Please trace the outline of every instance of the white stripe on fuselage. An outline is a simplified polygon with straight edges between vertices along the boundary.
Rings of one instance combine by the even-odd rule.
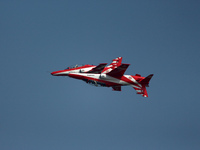
[[[81,71],[79,70],[84,70],[84,72],[90,71],[90,70],[94,68],[95,67],[87,67],[89,68],[84,68],[75,70],[71,70],[67,71],[68,70],[61,72],[57,73],[56,75],[62,74],[62,75],[66,74],[66,75],[70,73],[79,73]]]
[[[135,84],[139,85],[137,86],[134,85],[119,79],[112,77],[108,75],[106,75],[106,78],[101,78],[101,76],[100,78],[101,74],[95,74],[81,73],[69,73],[72,74],[77,75],[85,77],[90,77],[91,78],[98,79],[114,83],[124,85],[131,85],[132,87],[136,87],[137,88],[142,86],[134,79],[132,79],[132,82],[137,83]],[[123,75],[127,78],[129,75]]]
[[[136,84],[140,87],[141,87],[143,86],[134,79],[134,78],[129,75],[124,75],[124,76]],[[139,88],[136,86],[131,84],[132,88],[133,87]],[[130,79],[130,77],[131,77],[131,78]]]

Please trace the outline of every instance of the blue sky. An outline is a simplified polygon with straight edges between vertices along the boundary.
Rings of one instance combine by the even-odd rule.
[[[189,1],[183,0],[172,1],[156,0],[150,1],[128,0],[124,1],[118,0],[101,1],[87,0],[83,1],[77,0],[68,0],[64,1],[0,1],[0,66],[1,70],[0,81],[0,149],[9,150],[33,150],[37,149],[46,150],[60,149],[83,150],[109,150],[113,149],[118,150],[124,149],[129,150],[135,149],[140,150],[148,149],[153,150],[175,150],[180,149],[184,150],[191,149],[196,150],[200,148],[200,109],[199,90],[200,80],[199,76],[200,52],[200,15],[199,2],[194,0]],[[132,87],[122,87],[122,92],[115,92],[110,88],[98,88],[88,85],[83,82],[69,78],[51,76],[49,72],[63,69],[73,64],[88,64],[111,63],[112,59],[120,56],[124,58],[122,62],[131,64],[125,74],[133,75],[137,73],[146,76],[152,73],[154,74],[148,89],[149,98],[144,98],[137,94]]]

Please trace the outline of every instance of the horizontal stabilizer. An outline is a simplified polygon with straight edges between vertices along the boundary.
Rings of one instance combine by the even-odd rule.
[[[136,90],[137,94],[143,95],[141,96],[145,97],[148,97],[147,91],[145,86],[141,86],[143,87],[136,87],[138,88],[134,87],[132,87]]]
[[[135,74],[135,76],[141,77],[141,75],[139,74]]]

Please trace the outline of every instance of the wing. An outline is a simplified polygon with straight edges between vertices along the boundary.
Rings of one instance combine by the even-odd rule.
[[[121,86],[113,86],[112,89],[113,87],[113,91],[121,91]]]
[[[108,63],[102,63],[100,64],[89,71],[86,73],[93,73],[97,74],[102,72],[102,71],[105,67],[107,64]]]
[[[112,63],[107,67],[112,68],[119,67],[120,66],[122,61],[122,57],[118,57],[114,59],[113,58]]]
[[[111,72],[107,73],[107,75],[114,77],[122,77],[126,70],[129,66],[131,64],[121,64],[120,66],[112,70]]]
[[[103,71],[101,72],[103,73],[107,73],[111,71],[117,67],[119,67],[120,66],[122,61],[122,57],[118,57],[114,59],[113,59],[111,64],[109,66],[105,67]]]

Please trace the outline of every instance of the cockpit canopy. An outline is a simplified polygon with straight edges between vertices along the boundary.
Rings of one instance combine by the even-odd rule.
[[[85,65],[81,65],[75,64],[77,65],[72,65],[66,68],[67,69],[71,69],[83,66]]]
[[[77,65],[72,65],[66,68],[65,70],[70,69],[72,69],[84,66],[92,66],[90,65],[81,65],[75,64]]]

